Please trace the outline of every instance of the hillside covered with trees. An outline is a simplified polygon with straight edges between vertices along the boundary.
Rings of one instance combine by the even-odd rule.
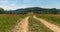
[[[38,14],[60,14],[60,9],[52,8],[50,9],[37,7],[31,7],[29,8],[24,8],[13,10],[9,10],[7,11],[2,8],[0,8],[0,14],[26,14],[30,12],[32,12]]]

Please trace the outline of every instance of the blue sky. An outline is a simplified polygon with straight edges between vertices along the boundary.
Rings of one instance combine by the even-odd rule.
[[[12,9],[10,10],[21,8],[33,7],[37,7],[48,8],[55,8],[60,9],[60,0],[0,0],[0,7],[6,9],[4,10],[8,10]]]

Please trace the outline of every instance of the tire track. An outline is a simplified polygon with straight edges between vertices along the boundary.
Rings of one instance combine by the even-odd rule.
[[[42,23],[47,27],[54,31],[55,32],[60,32],[60,27],[56,25],[52,24],[47,21],[43,19],[38,18],[35,16],[33,16],[34,18],[38,20]]]
[[[26,18],[22,20],[22,21],[18,23],[12,31],[13,32],[28,32],[28,21],[29,17],[26,17]]]

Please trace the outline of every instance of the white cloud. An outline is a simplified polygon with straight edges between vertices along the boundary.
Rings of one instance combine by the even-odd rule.
[[[21,8],[27,8],[29,6],[23,6],[25,5],[20,6],[15,4],[11,4],[9,5],[5,5],[7,6],[1,5],[0,6],[0,7],[5,9],[6,10],[13,10]]]
[[[17,1],[15,0],[16,1],[12,0],[0,0],[0,7],[5,9],[6,10],[10,10],[11,9],[13,10],[19,8],[21,7],[19,6],[15,3]],[[12,4],[12,2],[13,2],[13,3]]]
[[[0,7],[4,8],[6,10],[13,10],[21,8],[25,8],[30,7],[37,6],[45,8],[60,8],[60,5],[57,5],[60,4],[55,2],[55,0],[54,1],[52,0],[47,1],[46,3],[51,3],[51,5],[46,4],[48,5],[42,5],[45,3],[44,0],[34,0],[36,1],[32,0],[33,1],[29,0],[23,0],[25,1],[21,0],[24,2],[22,5],[20,1],[17,5],[16,1],[17,2],[19,1],[17,0],[0,0]],[[56,5],[54,5],[55,3],[56,3]],[[19,3],[21,4],[20,6]],[[36,4],[37,4],[37,5],[36,6]]]

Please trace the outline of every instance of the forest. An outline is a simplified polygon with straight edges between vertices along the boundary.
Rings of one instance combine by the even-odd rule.
[[[13,10],[5,10],[2,8],[0,8],[0,14],[26,14],[30,12],[32,12],[36,14],[60,14],[60,9],[53,8],[49,9],[50,8],[46,8],[34,7],[30,7],[28,8],[24,8]]]

